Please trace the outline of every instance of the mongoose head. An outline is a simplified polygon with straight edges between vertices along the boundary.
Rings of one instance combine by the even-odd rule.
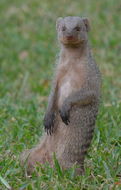
[[[71,46],[76,46],[81,44],[85,41],[87,41],[87,32],[88,32],[90,27],[89,26],[89,22],[87,18],[76,17],[74,16],[68,16],[70,17],[61,18],[61,17],[57,19],[56,26],[58,34],[58,38],[60,42],[64,45]]]

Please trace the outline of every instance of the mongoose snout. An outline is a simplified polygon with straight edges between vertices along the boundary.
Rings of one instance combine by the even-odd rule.
[[[74,40],[74,39],[73,35],[68,35],[66,36],[67,40],[70,40],[68,41],[73,40]]]

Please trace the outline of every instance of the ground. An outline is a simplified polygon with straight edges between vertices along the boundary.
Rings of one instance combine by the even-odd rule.
[[[70,0],[50,0],[46,0],[42,1],[38,0],[1,0],[0,3],[0,190],[14,189],[15,190],[77,190],[116,190],[121,189],[121,41],[121,20],[119,15],[121,15],[121,1],[107,0],[98,1],[80,0],[76,1]],[[34,173],[31,178],[25,175],[25,168],[20,168],[19,155],[24,149],[32,147],[38,143],[40,137],[44,131],[43,126],[43,119],[47,103],[47,98],[50,91],[51,81],[55,64],[55,60],[56,56],[59,51],[58,47],[55,26],[56,17],[69,15],[86,16],[90,19],[91,30],[89,36],[94,56],[102,74],[102,100],[96,125],[95,134],[85,162],[86,171],[84,176],[74,177],[74,168],[63,172],[55,158],[55,164],[56,170],[51,169],[49,166],[41,166],[37,168],[39,176]]]

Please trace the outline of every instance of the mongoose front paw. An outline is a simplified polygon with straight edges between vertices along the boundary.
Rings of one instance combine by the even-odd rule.
[[[63,122],[67,125],[69,124],[70,120],[69,121],[70,111],[70,106],[63,105],[62,107],[63,108],[59,110],[60,115]]]
[[[44,120],[45,131],[46,131],[48,135],[51,135],[53,133],[54,121],[55,117],[55,113],[54,112],[50,112],[46,114]]]

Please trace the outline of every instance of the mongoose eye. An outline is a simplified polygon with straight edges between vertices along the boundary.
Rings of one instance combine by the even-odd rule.
[[[66,29],[66,27],[64,25],[62,28],[62,31],[65,31]]]
[[[82,29],[78,26],[74,28],[76,31],[80,31]]]

